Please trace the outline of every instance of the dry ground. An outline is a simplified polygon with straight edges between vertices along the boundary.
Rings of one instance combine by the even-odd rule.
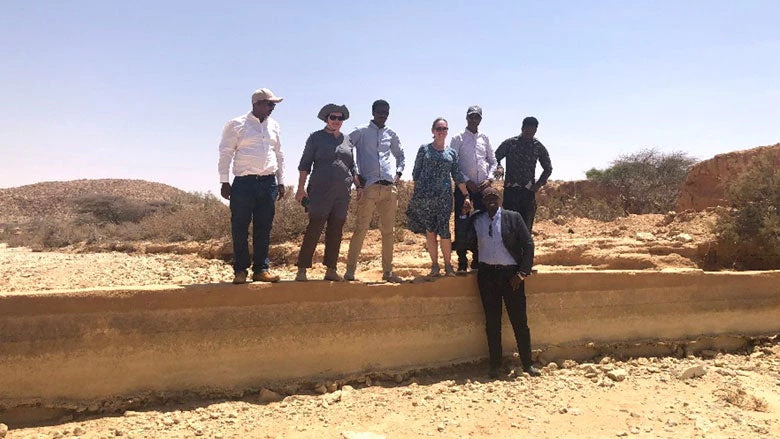
[[[420,437],[463,438],[512,437],[557,438],[581,437],[728,438],[780,437],[780,346],[775,338],[741,355],[710,353],[710,358],[640,358],[622,362],[606,359],[596,364],[547,364],[542,377],[533,379],[524,376],[491,382],[484,374],[484,365],[457,367],[409,376],[399,383],[393,381],[366,383],[323,394],[294,394],[285,397],[266,392],[228,401],[175,401],[148,410],[89,419],[63,419],[53,425],[10,430],[8,438],[102,438],[117,437],[140,438],[335,438]],[[617,268],[659,270],[696,268],[701,247],[711,239],[712,212],[693,214],[631,216],[607,223],[589,220],[560,218],[539,223],[536,228],[537,266],[540,271]],[[45,253],[0,245],[0,294],[106,286],[227,282],[233,273],[228,264],[190,254],[148,253],[80,253],[75,250]],[[420,236],[399,233],[396,249],[396,271],[409,280],[426,272],[429,263]],[[360,263],[358,279],[375,282],[380,277],[379,234],[371,230]],[[274,245],[273,257],[285,263],[275,268],[287,280],[293,279],[298,243]],[[680,373],[703,364],[704,376],[680,380]],[[349,236],[345,236],[341,254],[345,255]],[[311,277],[323,272],[317,267]]]
[[[604,222],[580,218],[562,218],[539,222],[534,229],[536,248],[535,267],[540,270],[623,269],[660,270],[697,268],[703,251],[712,239],[711,225],[715,220],[715,212],[699,212],[664,215],[633,215],[610,222]],[[135,246],[138,251],[130,254],[117,252],[97,253],[84,253],[82,248],[71,248],[58,252],[36,252],[23,248],[9,248],[0,243],[0,293],[111,286],[133,286],[222,282],[232,280],[232,271],[229,265],[219,260],[201,258],[195,255],[205,247],[216,248],[213,243],[183,243],[178,244]],[[394,266],[397,274],[409,280],[427,273],[430,263],[424,244],[424,237],[400,230],[395,247]],[[381,240],[378,230],[371,230],[366,238],[359,262],[357,278],[363,281],[379,281],[381,277]],[[300,242],[289,242],[272,246],[271,257],[280,263],[273,268],[286,280],[293,280]],[[345,234],[340,253],[339,271],[343,272],[350,235]],[[324,267],[315,263],[309,279],[317,279],[324,275]],[[321,261],[323,247],[320,243],[314,261]]]
[[[441,438],[533,437],[538,439],[579,437],[590,438],[767,438],[780,437],[780,344],[771,342],[755,348],[749,355],[718,354],[712,359],[642,358],[621,362],[606,358],[597,363],[548,365],[540,378],[512,377],[491,382],[475,368],[441,370],[430,375],[420,374],[400,384],[389,382],[362,384],[355,389],[348,385],[323,395],[297,394],[272,402],[262,401],[277,398],[275,394],[249,395],[241,400],[170,404],[148,410],[77,421],[64,419],[52,426],[11,430],[9,438],[112,438],[116,437],[139,438],[380,438],[432,437]],[[684,372],[704,372],[703,376],[684,379]]]

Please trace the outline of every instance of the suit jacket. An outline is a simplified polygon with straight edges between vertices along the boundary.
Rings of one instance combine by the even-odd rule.
[[[534,242],[520,214],[514,211],[502,209],[501,228],[502,240],[505,247],[515,260],[519,267],[519,271],[525,275],[529,275],[533,264],[534,250]],[[456,238],[459,244],[464,245],[468,249],[477,249],[477,236],[475,228],[475,220],[481,215],[488,215],[487,211],[476,211],[467,219],[467,223],[465,229],[465,236]]]

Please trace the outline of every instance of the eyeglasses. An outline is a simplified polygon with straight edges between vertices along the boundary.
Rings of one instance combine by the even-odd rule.
[[[443,126],[439,126],[434,128],[435,131],[448,131],[448,127]]]
[[[489,237],[493,237],[493,225],[491,222],[489,225],[488,233]]]
[[[263,104],[271,108],[275,108],[275,107],[277,103],[269,101],[260,101],[256,102],[259,104]]]
[[[329,120],[334,121],[336,120],[343,121],[346,119],[343,115],[341,116],[337,116],[332,114],[328,116],[328,118]]]

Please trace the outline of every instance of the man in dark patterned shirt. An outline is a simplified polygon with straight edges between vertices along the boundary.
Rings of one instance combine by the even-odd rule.
[[[538,127],[538,120],[534,117],[526,117],[522,123],[521,135],[507,139],[497,148],[495,154],[499,167],[498,174],[504,170],[500,167],[502,159],[506,158],[506,172],[504,182],[504,191],[503,208],[516,211],[521,214],[530,232],[533,225],[536,208],[535,194],[547,181],[552,171],[552,167],[549,154],[544,145],[534,137]],[[537,161],[541,164],[543,171],[538,180],[534,179]]]

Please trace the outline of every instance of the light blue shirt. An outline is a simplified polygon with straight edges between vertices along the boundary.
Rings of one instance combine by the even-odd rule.
[[[397,173],[402,173],[405,165],[404,154],[399,138],[393,130],[387,127],[379,128],[372,120],[368,125],[357,127],[349,136],[351,142],[355,149],[358,174],[366,180],[365,184],[370,185],[382,180],[393,182]],[[392,163],[391,154],[395,159],[395,167]]]
[[[480,262],[491,265],[519,265],[506,248],[503,242],[501,232],[501,226],[502,208],[499,207],[494,217],[491,219],[488,213],[480,214],[475,220],[474,224],[477,238],[479,257]]]

